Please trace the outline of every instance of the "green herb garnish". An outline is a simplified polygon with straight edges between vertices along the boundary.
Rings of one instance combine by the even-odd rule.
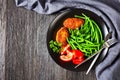
[[[49,42],[50,48],[54,51],[52,52],[59,53],[61,49],[61,46],[62,44],[52,40]]]

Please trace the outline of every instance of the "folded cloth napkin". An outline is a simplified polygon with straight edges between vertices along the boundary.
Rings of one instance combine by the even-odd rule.
[[[103,19],[106,23],[108,27],[109,31],[111,31],[113,32],[112,37],[118,40],[118,43],[109,48],[108,53],[108,54],[104,60],[97,66],[95,70],[96,74],[97,80],[120,80],[120,49],[120,0],[15,0],[17,6],[22,6],[30,10],[36,11],[37,12],[41,14],[51,14],[57,12],[59,12],[65,9],[72,8],[82,8],[87,9],[94,12],[102,17]]]

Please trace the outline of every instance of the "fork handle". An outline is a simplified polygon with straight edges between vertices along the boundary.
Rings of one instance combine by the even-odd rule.
[[[100,52],[105,48],[102,48],[95,57],[93,61],[89,67],[86,73],[86,76],[88,74],[94,65],[98,58],[100,54]]]

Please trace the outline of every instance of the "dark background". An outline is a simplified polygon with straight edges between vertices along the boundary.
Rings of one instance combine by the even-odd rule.
[[[86,71],[80,72],[74,72],[66,70],[57,65],[52,59],[49,54],[47,50],[46,43],[46,38],[47,32],[49,25],[51,22],[58,14],[49,15],[45,15],[39,14],[35,12],[24,9],[25,8],[16,7],[15,2],[15,0],[0,0],[0,80],[96,80],[95,74],[94,72],[90,72],[87,76],[86,73],[85,75]]]

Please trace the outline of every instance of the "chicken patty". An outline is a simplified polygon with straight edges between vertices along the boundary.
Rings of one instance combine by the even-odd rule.
[[[84,20],[83,19],[75,18],[67,18],[63,23],[64,27],[72,29],[80,28],[79,27],[84,24]]]
[[[67,29],[68,28],[62,27],[58,30],[56,37],[56,41],[60,43],[62,43],[62,45],[66,45],[67,43],[67,38],[69,37],[69,33]]]

